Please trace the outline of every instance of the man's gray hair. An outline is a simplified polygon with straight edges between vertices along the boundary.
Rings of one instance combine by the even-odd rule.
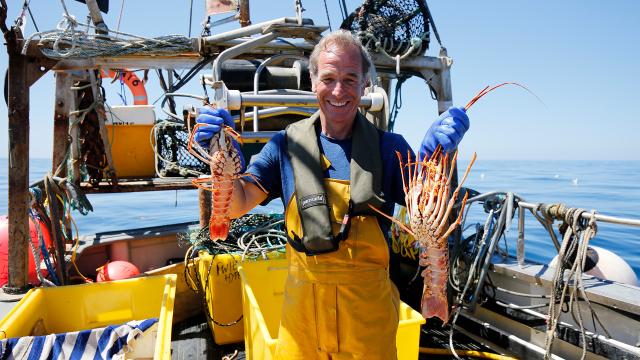
[[[312,83],[315,83],[318,75],[318,60],[320,53],[326,50],[331,45],[336,45],[342,48],[354,47],[360,50],[363,75],[363,79],[367,81],[369,77],[369,72],[372,62],[369,52],[363,45],[361,41],[350,32],[342,29],[339,29],[323,37],[315,47],[310,56],[309,61],[309,69]]]

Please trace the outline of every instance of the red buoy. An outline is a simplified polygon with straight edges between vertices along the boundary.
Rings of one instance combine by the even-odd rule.
[[[4,215],[0,217],[0,286],[5,285],[8,281],[8,216]],[[29,246],[28,253],[28,278],[30,283],[38,285],[39,282],[35,268],[32,249]],[[38,252],[41,262],[43,257],[38,239],[38,235],[34,224],[30,217],[29,222],[29,231],[31,240]],[[48,229],[42,221],[39,221],[40,230],[43,236],[47,248],[49,248],[51,244],[51,237]],[[42,269],[42,275],[46,276],[48,273],[46,269]]]
[[[99,269],[96,277],[96,281],[100,282],[118,280],[130,278],[140,274],[140,272],[137,267],[133,264],[129,262],[125,261],[114,261],[106,264]]]

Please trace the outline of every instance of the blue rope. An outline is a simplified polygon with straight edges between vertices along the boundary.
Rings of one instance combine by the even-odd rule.
[[[45,241],[40,230],[39,225],[42,220],[39,214],[33,209],[29,209],[30,216],[31,216],[34,222],[38,236],[41,251],[45,265],[53,283],[57,285],[61,284],[56,274],[55,268],[51,262],[48,250],[47,250]],[[37,263],[36,266],[40,266]]]
[[[122,72],[119,72],[120,90],[119,95],[123,103],[124,106],[128,105],[127,102],[125,89],[125,85]]]

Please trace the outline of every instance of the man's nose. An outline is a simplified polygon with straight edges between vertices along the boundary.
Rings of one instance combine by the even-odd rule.
[[[345,87],[342,81],[336,81],[335,85],[332,92],[332,95],[337,96],[343,94],[345,90]]]

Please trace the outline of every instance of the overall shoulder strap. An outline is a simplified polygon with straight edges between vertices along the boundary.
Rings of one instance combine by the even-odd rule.
[[[308,254],[319,254],[337,250],[339,244],[333,237],[326,191],[324,187],[324,178],[321,166],[321,156],[318,144],[318,135],[316,131],[316,123],[319,118],[319,112],[309,118],[290,125],[286,128],[287,151],[293,168],[298,211],[303,229],[303,238],[290,241],[291,245],[299,251],[303,251]]]
[[[367,120],[365,116],[358,112],[355,121],[352,140],[352,156],[350,166],[350,176],[351,198],[354,214],[360,215],[375,214],[369,207],[369,204],[379,209],[384,204],[384,200],[382,190],[382,163],[380,151],[380,137],[379,130],[371,123]]]

